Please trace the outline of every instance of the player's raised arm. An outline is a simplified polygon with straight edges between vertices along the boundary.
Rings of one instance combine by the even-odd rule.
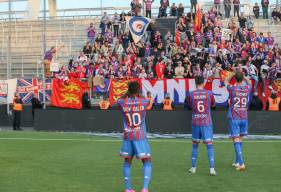
[[[245,76],[244,75],[244,79],[247,85],[251,86],[252,84],[251,80],[247,77]]]
[[[211,92],[211,97],[210,95],[211,101],[211,108],[214,109],[216,108],[215,98],[213,94]]]

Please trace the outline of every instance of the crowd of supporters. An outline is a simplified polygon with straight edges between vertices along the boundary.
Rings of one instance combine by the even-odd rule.
[[[70,60],[69,65],[62,68],[57,77],[62,79],[70,77],[85,78],[90,79],[94,77],[126,79],[135,78],[161,79],[166,78],[192,78],[201,75],[205,78],[220,78],[223,71],[233,72],[238,71],[242,71],[249,77],[255,81],[255,89],[257,88],[258,82],[262,82],[263,93],[265,89],[265,82],[268,78],[270,81],[269,89],[272,89],[271,83],[281,75],[281,50],[279,45],[275,41],[270,32],[261,33],[257,34],[254,29],[254,25],[251,19],[247,19],[240,13],[238,21],[234,18],[230,19],[228,26],[223,27],[222,16],[220,12],[216,8],[212,8],[208,11],[201,10],[201,30],[197,32],[194,29],[194,25],[196,6],[197,2],[193,1],[191,11],[186,14],[180,10],[181,5],[173,12],[173,4],[171,7],[171,15],[175,14],[178,16],[177,35],[175,36],[170,32],[163,34],[156,30],[152,22],[148,28],[146,33],[140,42],[134,43],[130,34],[126,28],[125,19],[126,13],[117,14],[110,16],[105,13],[102,17],[99,31],[92,23],[87,29],[88,40],[79,56]],[[169,6],[169,1],[161,0],[161,8],[164,14]],[[141,5],[133,3],[130,15],[141,10]],[[227,28],[230,32],[228,38],[222,38],[222,28]],[[147,0],[150,4],[145,6],[151,8],[152,0]],[[162,3],[167,3],[164,7]]]

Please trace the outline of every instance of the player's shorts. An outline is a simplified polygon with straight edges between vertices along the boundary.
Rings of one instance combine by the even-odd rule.
[[[229,136],[232,138],[234,138],[248,135],[248,120],[234,120],[230,118],[229,119]]]
[[[205,143],[209,143],[213,142],[213,127],[211,126],[192,126],[192,141],[194,142],[198,142],[203,141]]]
[[[143,140],[133,141],[123,140],[123,143],[120,152],[120,156],[124,157],[125,158],[132,158],[135,156],[139,159],[146,159],[151,157],[151,152],[149,144],[147,140]]]

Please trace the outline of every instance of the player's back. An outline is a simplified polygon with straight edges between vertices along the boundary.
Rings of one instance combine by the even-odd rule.
[[[127,140],[142,140],[146,139],[146,124],[145,120],[146,116],[146,110],[147,106],[149,103],[149,101],[143,98],[138,97],[134,98],[132,98],[126,97],[128,98],[118,100],[118,103],[121,109],[123,118],[124,134],[124,139]]]
[[[229,86],[228,88],[230,96],[229,97],[229,108],[228,117],[234,120],[247,120],[248,118],[248,113],[249,99],[249,95],[251,90],[251,86],[247,85],[237,85],[233,86]]]
[[[211,112],[211,107],[215,105],[215,100],[213,95],[211,91],[197,89],[189,94],[189,105],[192,109],[192,125],[194,126],[205,127],[210,126],[212,125]]]

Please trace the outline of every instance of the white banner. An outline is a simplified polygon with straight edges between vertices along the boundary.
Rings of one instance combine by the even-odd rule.
[[[9,79],[11,80],[6,80],[0,81],[0,103],[3,104],[7,104],[7,100],[9,104],[13,102],[14,95],[17,89],[17,79]]]

